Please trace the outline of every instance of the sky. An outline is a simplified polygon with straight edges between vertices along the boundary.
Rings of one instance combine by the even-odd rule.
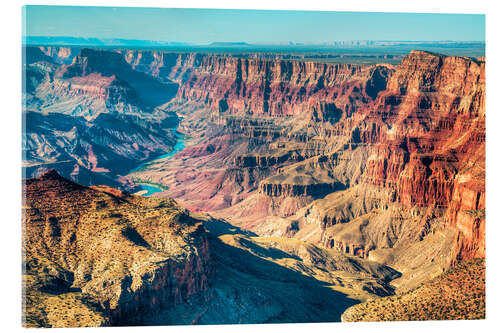
[[[459,41],[485,41],[485,16],[474,14],[430,14],[396,13],[343,12],[321,11],[290,11],[199,9],[109,7],[39,6],[25,6],[24,12],[23,36],[66,36],[90,38],[116,38],[208,44],[214,42],[239,42],[256,43],[295,42],[316,43],[351,40],[438,41],[448,40]]]

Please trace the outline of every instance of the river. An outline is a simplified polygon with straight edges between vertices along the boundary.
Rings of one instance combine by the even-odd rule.
[[[181,151],[185,148],[185,138],[183,134],[177,131],[177,129],[173,129],[172,131],[175,135],[176,139],[176,143],[173,148],[171,152],[158,156],[151,160],[145,161],[129,172],[132,173],[138,171],[153,163],[158,160],[169,158]],[[143,196],[150,196],[155,193],[164,191],[163,189],[153,184],[142,184],[138,183],[138,187],[141,189],[137,192]]]

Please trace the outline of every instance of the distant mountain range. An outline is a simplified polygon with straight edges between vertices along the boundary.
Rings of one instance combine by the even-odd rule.
[[[237,42],[213,42],[205,45],[180,42],[165,41],[143,40],[114,38],[108,39],[59,36],[23,36],[22,41],[24,45],[78,46],[112,46],[135,47],[170,47],[195,46],[219,48],[229,48],[234,47],[236,48],[258,46],[273,46],[306,47],[310,46],[323,47],[349,48],[364,47],[403,46],[426,46],[449,47],[484,47],[485,41],[387,41],[365,40],[359,40],[337,41],[321,43],[303,43],[290,41],[271,43],[267,42],[249,43],[241,41]]]
[[[148,40],[118,39],[120,38],[109,39],[91,38],[56,36],[23,36],[22,41],[23,45],[40,45],[63,46],[110,46],[151,47],[176,46],[185,46],[189,45],[188,43],[176,42],[168,42]]]
[[[245,42],[214,42],[212,43],[211,43],[207,46],[216,47],[232,47],[230,46],[239,47],[245,46],[249,46],[253,45]]]

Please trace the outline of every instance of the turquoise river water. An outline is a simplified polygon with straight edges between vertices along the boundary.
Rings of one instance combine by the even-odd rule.
[[[181,151],[185,148],[185,138],[183,134],[174,129],[173,131],[175,135],[176,139],[176,143],[171,152],[158,156],[151,160],[142,163],[134,169],[129,172],[131,173],[142,169],[158,160],[169,158]],[[145,196],[150,196],[154,193],[163,191],[162,189],[152,184],[139,184],[140,191],[148,191],[142,195]]]

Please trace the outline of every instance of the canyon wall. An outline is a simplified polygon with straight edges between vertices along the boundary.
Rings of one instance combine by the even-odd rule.
[[[123,177],[141,161],[171,150],[175,144],[175,134],[164,128],[174,128],[179,122],[175,114],[153,108],[172,98],[177,90],[177,84],[170,82],[161,82],[143,73],[136,72],[115,52],[99,51],[87,49],[79,50],[60,48],[43,48],[26,47],[24,51],[23,104],[23,164],[25,177],[37,176],[51,168],[57,169],[63,176],[86,185],[103,184],[130,190],[136,186],[130,180]]]
[[[153,51],[124,51],[124,57],[135,70],[142,71],[160,79],[169,79],[182,83],[176,98],[184,100],[201,102],[224,114],[233,114],[275,117],[293,116],[313,111],[320,121],[335,117],[336,105],[327,103],[334,100],[348,113],[354,109],[353,100],[370,100],[376,97],[378,92],[385,89],[386,80],[392,69],[391,65],[369,66],[342,64],[332,64],[296,61],[235,58],[228,56],[195,53],[185,54],[165,53]]]
[[[74,180],[101,185],[117,179],[122,188],[132,188],[137,181],[161,185],[164,191],[147,200],[102,186],[87,188],[65,180],[53,172],[26,182],[25,222],[27,275],[35,275],[35,294],[51,288],[63,286],[65,296],[72,290],[95,298],[74,303],[101,324],[129,323],[130,313],[138,313],[134,320],[157,321],[146,314],[159,308],[171,323],[176,312],[165,311],[171,306],[193,314],[192,323],[220,321],[217,305],[244,299],[244,306],[236,312],[250,322],[282,318],[316,320],[332,319],[332,313],[301,317],[305,310],[286,316],[302,298],[315,303],[318,294],[329,295],[321,301],[332,306],[340,299],[343,305],[334,311],[336,317],[353,302],[316,286],[314,295],[288,295],[290,280],[305,291],[311,282],[304,274],[344,287],[348,281],[330,274],[338,271],[338,262],[358,281],[357,267],[371,267],[364,278],[379,270],[377,281],[348,282],[365,291],[386,295],[394,288],[411,289],[461,261],[485,256],[485,61],[412,50],[398,65],[346,65],[225,55],[132,50],[106,51],[83,49],[77,53],[62,49],[33,49],[26,64],[25,91],[27,126],[23,144],[28,161],[26,168],[33,175],[52,165]],[[171,149],[174,143],[173,127],[186,137],[186,148],[169,158],[158,159],[126,175],[134,164]],[[251,298],[258,291],[271,306],[256,317],[241,314],[263,302]],[[216,236],[209,242],[200,221],[192,217],[197,214]],[[222,274],[212,280],[214,253]],[[215,286],[208,299],[203,299],[211,280]],[[332,269],[323,277],[315,266]],[[251,288],[240,294],[242,280]],[[115,262],[112,257],[129,258],[126,262]],[[274,265],[295,265],[288,271]],[[234,314],[226,313],[234,323],[239,319]],[[190,213],[178,206],[210,215]],[[286,279],[276,282],[277,271]],[[303,265],[309,259],[313,268]],[[218,248],[212,253],[210,243]],[[273,296],[279,288],[281,297]]]
[[[356,247],[363,256],[368,256],[371,249],[393,247],[397,239],[406,239],[402,232],[397,232],[391,241],[375,241],[376,245],[344,244],[340,230],[330,230],[335,221],[343,221],[336,228],[349,228],[350,222],[364,214],[375,214],[374,208],[387,207],[383,214],[377,213],[388,231],[400,218],[398,213],[414,207],[422,208],[415,212],[422,223],[408,222],[416,239],[424,237],[434,228],[451,228],[457,231],[455,251],[456,258],[484,256],[484,218],[485,60],[440,55],[414,50],[397,65],[343,65],[314,62],[233,57],[229,55],[126,50],[111,54],[81,50],[82,54],[56,72],[63,76],[87,77],[88,69],[107,77],[115,72],[117,84],[125,77],[132,78],[126,82],[142,82],[152,77],[162,84],[176,82],[179,86],[174,98],[164,108],[183,117],[180,128],[192,138],[192,144],[169,161],[150,165],[146,171],[134,173],[134,177],[170,188],[160,195],[179,198],[189,209],[220,212],[229,218],[248,213],[254,218],[252,228],[263,228],[269,218],[287,218],[291,221],[281,232],[289,232],[291,224],[300,221],[298,229],[312,230],[301,209],[309,205],[319,205],[316,210],[324,210],[316,201],[358,185],[379,187],[387,194],[377,204],[353,214],[346,220],[339,215],[338,210],[328,208],[314,224],[318,243],[346,248]],[[101,90],[88,90],[82,80],[79,90],[86,94],[111,95]],[[111,59],[108,65],[98,62],[90,67],[86,62],[103,57]],[[141,100],[140,84],[134,83],[136,95],[126,98]],[[58,52],[45,50],[41,56],[52,56]],[[126,62],[131,69],[126,71],[114,69],[123,67]],[[233,223],[244,225],[245,221],[235,219]]]
[[[415,213],[424,221],[429,214],[432,225],[443,216],[445,221],[440,223],[457,230],[456,256],[461,257],[482,256],[484,252],[484,166],[485,115],[484,94],[485,86],[484,61],[415,51],[405,57],[399,65],[345,65],[277,60],[243,59],[220,55],[176,54],[151,51],[124,51],[125,60],[135,69],[162,79],[171,79],[181,84],[177,95],[171,103],[172,107],[180,109],[180,105],[198,105],[199,110],[207,106],[213,124],[234,136],[247,138],[241,149],[232,146],[234,151],[218,167],[252,171],[259,186],[250,188],[244,198],[217,205],[217,210],[226,207],[231,217],[240,209],[253,213],[263,205],[245,209],[245,200],[254,204],[263,200],[249,197],[262,196],[289,198],[312,195],[310,200],[301,200],[287,215],[298,214],[298,209],[327,194],[359,184],[382,187],[391,193],[384,204],[404,211],[413,207],[430,208],[434,213]],[[189,184],[176,184],[177,192],[166,192],[189,202]],[[333,244],[335,237],[318,220],[322,244]],[[414,231],[422,238],[432,229],[419,222]],[[213,210],[214,206],[199,200],[192,205],[198,209]],[[225,192],[225,186],[234,186],[234,181],[218,187],[219,192]],[[260,213],[263,223],[273,209]],[[195,177],[197,184],[213,182],[208,176],[203,181]],[[212,192],[204,198],[207,202],[218,194]],[[369,250],[362,247],[358,252],[367,257]],[[336,216],[324,216],[323,220],[335,221]],[[387,227],[396,217],[386,216]],[[187,118],[199,111],[194,106]],[[210,137],[199,144],[210,145]],[[203,161],[210,160],[210,154],[204,154]],[[331,156],[345,156],[342,160]],[[394,238],[405,238],[399,233]],[[304,176],[309,180],[304,186]],[[189,157],[196,161],[196,154]],[[339,246],[346,248],[339,239]]]
[[[207,290],[208,282],[214,271],[207,234],[200,222],[190,217],[187,211],[177,206],[172,200],[164,199],[148,200],[103,186],[92,188],[85,187],[62,178],[53,170],[37,178],[27,179],[24,185],[23,247],[25,274],[35,275],[35,282],[27,286],[26,293],[30,296],[31,306],[51,306],[45,303],[46,293],[59,294],[61,305],[75,293],[87,296],[86,307],[102,314],[106,320],[101,322],[82,322],[75,326],[140,324],[145,316],[150,316],[164,308],[172,307],[183,302],[190,297]],[[49,322],[48,326],[69,326],[63,322]]]

